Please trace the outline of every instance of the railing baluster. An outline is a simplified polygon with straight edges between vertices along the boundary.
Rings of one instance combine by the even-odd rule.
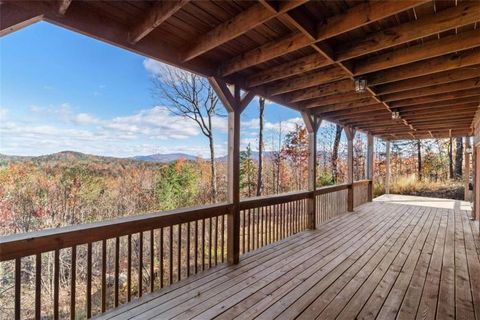
[[[128,302],[131,301],[131,273],[132,263],[131,265],[132,251],[131,234],[128,234],[127,239],[128,244],[127,261],[127,300]]]
[[[21,258],[16,258],[15,261],[15,319],[20,319],[21,311]]]
[[[70,286],[71,290],[70,303],[70,318],[73,320],[75,319],[75,315],[76,297],[76,246],[73,246],[71,250],[71,280]]]
[[[194,273],[197,274],[198,272],[198,243],[199,245],[198,238],[198,220],[196,220],[195,223],[195,233],[194,231],[195,247],[194,258],[195,262],[194,269]]]
[[[191,262],[190,255],[191,254],[190,249],[191,251],[190,244],[191,225],[189,221],[187,224],[187,247],[186,251],[187,255],[186,261],[187,260],[186,264],[187,268],[187,277],[191,276],[190,275],[190,266]]]
[[[246,240],[245,236],[246,232],[245,227],[246,229],[246,210],[242,210],[241,212],[242,216],[242,224],[241,222],[242,228],[242,248],[241,252],[242,254],[246,253],[246,249],[245,251],[246,245]]]
[[[114,273],[115,273],[114,277],[115,282],[114,295],[114,304],[116,308],[119,304],[119,257],[120,241],[119,237],[115,237],[115,269]]]
[[[87,270],[86,297],[87,317],[87,318],[91,318],[92,315],[91,310],[91,292],[92,272],[92,244],[90,241],[87,245]]]
[[[53,312],[54,320],[58,320],[59,318],[59,273],[60,269],[59,256],[59,251],[57,248],[54,252],[54,281],[53,302]]]
[[[143,270],[143,232],[140,232],[139,235],[139,255],[138,274],[138,296],[141,297],[143,293],[143,278],[142,274]]]
[[[177,248],[177,281],[180,281],[181,279],[182,268],[181,267],[181,255],[182,249],[181,251],[182,245],[182,235],[181,237],[182,231],[182,224],[178,224],[178,229]]]
[[[208,219],[209,223],[209,235],[208,256],[208,263],[209,269],[211,268],[212,264],[212,218],[210,218]]]
[[[214,217],[215,221],[215,225],[214,242],[215,253],[214,257],[215,261],[214,265],[217,265],[218,263],[218,225],[218,217]]]
[[[170,226],[169,229],[169,284],[171,285],[173,282],[173,226]]]
[[[35,318],[40,320],[41,316],[41,276],[42,270],[41,266],[42,262],[41,253],[37,253],[36,256],[35,278]]]
[[[154,231],[152,228],[150,231],[150,292],[153,292],[154,290],[154,279],[155,281],[154,272]]]
[[[160,228],[159,255],[159,260],[160,284],[160,288],[163,288],[164,284],[164,235],[163,231],[164,227]]]
[[[205,219],[202,219],[202,253],[201,251],[202,257],[202,271],[206,270],[205,269],[205,244],[206,246],[205,239],[206,241],[205,234]]]
[[[221,249],[221,253],[222,259],[221,260],[223,264],[225,257],[225,222],[224,215],[221,215]]]
[[[102,288],[101,295],[102,303],[101,307],[102,313],[104,313],[106,309],[106,267],[107,263],[106,261],[107,257],[106,252],[106,241],[105,238],[102,242],[102,273],[101,280]]]

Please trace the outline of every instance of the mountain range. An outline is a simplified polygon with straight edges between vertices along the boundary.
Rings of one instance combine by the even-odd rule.
[[[75,160],[107,161],[140,161],[160,163],[169,163],[180,159],[184,159],[188,161],[193,161],[199,158],[196,156],[184,153],[168,153],[162,154],[160,153],[148,155],[142,155],[125,158],[100,156],[73,151],[60,151],[62,152],[38,156],[20,156],[0,154],[0,164],[10,162],[33,161],[39,162],[54,161],[71,161]],[[259,153],[255,151],[252,151],[251,158],[258,161],[258,157]],[[263,153],[265,158],[271,158],[273,154],[270,150]],[[227,161],[228,156],[222,156],[215,159],[219,162]]]

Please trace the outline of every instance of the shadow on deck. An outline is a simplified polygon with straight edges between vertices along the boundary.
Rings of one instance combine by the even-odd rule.
[[[470,205],[461,201],[405,196],[389,195],[380,197],[357,208],[355,213],[343,215],[320,226],[315,231],[304,231],[279,242],[267,246],[243,256],[239,264],[232,266],[224,264],[101,315],[98,319],[168,319],[172,318],[185,319],[230,319],[234,318],[289,319],[362,319],[366,318],[391,319],[423,319],[446,318],[480,319],[480,275],[478,224],[469,221]]]

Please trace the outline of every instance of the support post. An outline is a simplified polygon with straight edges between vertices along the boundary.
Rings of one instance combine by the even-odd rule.
[[[390,141],[386,141],[386,169],[385,188],[385,193],[388,194],[390,193],[390,181],[391,177],[390,166]]]
[[[349,127],[344,127],[347,138],[347,149],[348,153],[347,160],[347,166],[348,170],[347,175],[347,183],[349,184],[348,191],[348,197],[347,212],[354,212],[354,191],[353,184],[354,180],[353,167],[353,142],[356,132],[353,128]]]
[[[239,87],[235,85],[230,87],[221,79],[213,77],[209,79],[211,85],[228,112],[228,194],[228,201],[232,206],[227,218],[227,259],[229,263],[236,264],[239,262],[240,248],[240,211],[239,207],[240,197],[240,115],[255,95],[249,92],[242,96]]]
[[[369,134],[367,136],[367,172],[366,177],[369,181],[368,186],[368,200],[370,203],[373,199],[373,173],[374,167],[373,169],[374,163],[374,140],[373,135]]]
[[[308,190],[312,192],[307,204],[308,222],[308,229],[315,229],[316,227],[315,223],[316,203],[315,191],[316,189],[316,179],[317,157],[317,133],[320,126],[322,120],[309,112],[301,112],[308,134],[309,151],[308,174]]]
[[[470,167],[471,155],[470,151],[471,147],[470,141],[470,137],[466,137],[465,140],[465,145],[464,168],[464,200],[466,201],[470,201],[470,195],[471,193],[469,189],[470,179]]]

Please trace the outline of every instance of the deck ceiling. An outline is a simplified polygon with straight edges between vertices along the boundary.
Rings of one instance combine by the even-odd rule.
[[[480,104],[480,1],[443,0],[427,1],[364,1],[350,0],[306,1],[302,0],[280,1],[190,1],[186,0],[152,1],[1,1],[1,36],[33,23],[44,20],[141,54],[209,77],[216,76],[275,102],[302,111],[307,110],[325,119],[388,139],[405,139],[472,135],[472,119]],[[359,77],[367,79],[368,87],[366,93],[355,93],[352,80]],[[392,111],[399,111],[401,119],[392,120]]]

